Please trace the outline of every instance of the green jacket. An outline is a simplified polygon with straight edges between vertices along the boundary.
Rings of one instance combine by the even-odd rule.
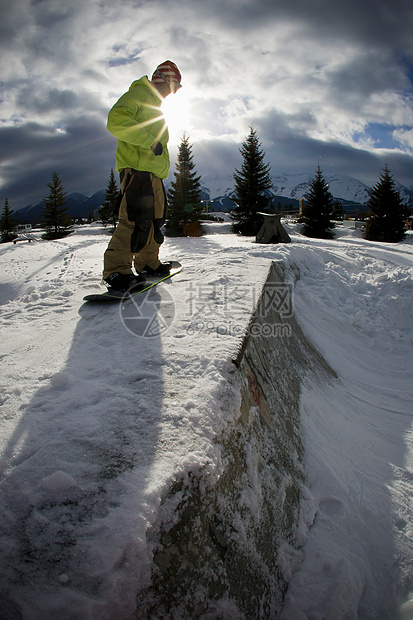
[[[170,162],[167,146],[169,135],[165,119],[160,108],[162,99],[150,83],[146,75],[132,83],[128,92],[121,97],[110,110],[108,116],[107,129],[117,138],[116,161],[116,170],[118,171],[124,168],[132,168],[137,170],[150,172],[162,180],[168,177]],[[156,140],[162,143],[163,149],[163,154],[156,157],[150,148]]]

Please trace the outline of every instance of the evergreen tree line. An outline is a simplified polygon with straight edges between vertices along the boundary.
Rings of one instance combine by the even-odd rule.
[[[265,155],[255,129],[250,126],[250,132],[240,149],[243,160],[241,168],[234,171],[234,207],[230,212],[234,231],[243,235],[256,235],[262,224],[263,220],[259,213],[269,212],[272,203],[270,167],[265,161]],[[370,198],[366,205],[370,212],[366,225],[366,239],[377,241],[397,242],[403,239],[405,234],[405,222],[408,212],[407,206],[403,203],[393,178],[386,164],[378,182],[370,191]],[[198,221],[201,213],[200,196],[200,176],[196,175],[192,152],[188,139],[184,136],[179,149],[175,179],[168,194],[170,210],[166,228],[167,235],[183,235],[187,222]],[[303,234],[309,237],[324,238],[333,238],[334,218],[340,213],[340,206],[329,191],[319,163],[315,175],[305,196],[301,217]]]
[[[231,211],[234,232],[244,235],[256,235],[262,224],[261,212],[269,212],[272,203],[270,167],[265,161],[265,155],[255,129],[250,126],[250,132],[240,149],[243,160],[240,170],[236,169],[234,173],[234,207]],[[200,175],[196,172],[191,145],[188,137],[184,135],[179,146],[174,180],[168,192],[168,202],[169,208],[165,231],[168,236],[197,235],[203,234],[200,222],[202,211]],[[366,239],[377,241],[397,242],[403,239],[405,234],[405,222],[408,211],[397,190],[395,182],[386,164],[378,182],[370,191],[370,198],[366,205],[370,212],[366,225]],[[319,164],[306,194],[301,214],[302,231],[305,236],[319,238],[333,238],[333,215],[337,215],[338,206],[329,190]],[[54,239],[68,235],[71,231],[71,224],[68,214],[69,208],[65,200],[66,193],[57,173],[53,172],[48,195],[44,200],[43,219],[41,223],[45,230],[44,239]],[[110,225],[115,229],[120,196],[113,169],[112,168],[105,195],[105,200],[99,210],[99,216],[104,226]],[[6,198],[0,222],[1,242],[10,241],[16,237],[12,211]]]
[[[243,160],[241,168],[234,171],[234,207],[230,212],[234,231],[243,235],[256,235],[262,224],[263,220],[259,213],[269,212],[273,197],[271,193],[272,183],[269,164],[265,163],[265,155],[255,129],[250,126],[250,132],[240,149]],[[370,212],[366,226],[366,239],[377,241],[397,242],[403,239],[405,234],[405,222],[408,210],[395,186],[395,182],[386,164],[378,182],[370,191],[370,198],[366,205]],[[200,176],[196,175],[190,143],[184,135],[179,150],[175,179],[168,194],[169,204],[169,218],[166,224],[166,233],[173,236],[184,234],[185,227],[190,222],[198,221],[201,213],[200,194]],[[339,214],[340,206],[329,191],[319,163],[305,198],[301,216],[303,234],[309,237],[324,238],[333,238],[333,217]]]
[[[262,218],[258,214],[263,211],[267,211],[272,201],[269,191],[271,187],[270,168],[265,162],[265,155],[254,128],[250,127],[250,132],[240,151],[243,157],[242,169],[234,173],[236,205],[231,214],[235,231],[245,235],[256,235],[262,223]],[[366,224],[366,239],[376,241],[397,242],[403,240],[405,233],[405,223],[408,212],[407,206],[402,200],[396,188],[396,184],[386,164],[378,182],[370,191],[370,197],[366,205],[370,212]],[[315,175],[305,196],[300,220],[303,224],[302,232],[305,236],[319,238],[333,238],[333,215],[337,215],[339,206],[328,189],[328,185],[318,164]]]
[[[44,204],[41,225],[45,230],[42,238],[49,239],[55,239],[64,237],[72,232],[71,221],[68,215],[69,207],[66,201],[66,193],[57,172],[53,172],[51,182],[47,184],[50,193],[44,198]],[[6,198],[0,220],[1,242],[13,241],[17,237],[16,230],[16,222],[13,217],[14,211],[11,209],[7,198]]]
[[[396,184],[386,164],[377,184],[370,191],[370,196],[366,206],[369,210],[369,215],[366,220],[366,227],[365,238],[372,241],[389,242],[399,242],[405,237],[406,218],[408,214],[408,207],[402,200],[399,193],[396,189]],[[334,226],[332,219],[334,204],[334,200],[327,186],[319,164],[315,176],[311,183],[309,190],[305,195],[305,200],[300,219],[303,223],[302,233],[308,237],[325,238],[333,238],[332,230]]]

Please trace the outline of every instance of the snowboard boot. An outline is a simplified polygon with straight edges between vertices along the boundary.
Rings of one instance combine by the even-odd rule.
[[[166,263],[162,263],[155,269],[153,269],[147,265],[144,267],[143,271],[145,275],[150,276],[160,276],[160,277],[169,275],[172,265],[171,263],[167,262]]]
[[[122,274],[118,272],[115,272],[111,274],[104,280],[108,287],[111,289],[123,292],[130,291],[138,288],[145,283],[145,278],[143,274],[133,275],[135,274]]]

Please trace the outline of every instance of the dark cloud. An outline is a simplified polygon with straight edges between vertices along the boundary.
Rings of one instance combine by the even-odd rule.
[[[3,176],[7,181],[1,192],[2,197],[8,197],[12,208],[17,209],[40,200],[47,192],[46,184],[50,182],[52,172],[57,171],[67,192],[79,191],[89,194],[106,187],[110,171],[114,166],[115,141],[106,130],[100,119],[88,117],[82,117],[70,123],[64,131],[57,131],[49,126],[32,123],[19,127],[0,129],[0,162]]]
[[[337,173],[352,176],[369,185],[374,184],[379,177],[386,163],[391,171],[397,170],[398,179],[409,187],[413,170],[411,157],[400,153],[395,153],[388,155],[380,155],[369,151],[359,150],[347,145],[333,142],[326,142],[301,136],[290,136],[288,140],[279,140],[268,146],[266,153],[272,167],[272,173],[276,175],[290,170],[290,162],[294,158],[296,165],[296,170],[311,173],[315,172],[318,162],[326,174]]]
[[[393,152],[368,151],[334,141],[328,141],[312,138],[292,129],[290,123],[284,123],[281,115],[273,117],[269,116],[256,122],[256,128],[274,176],[293,171],[312,173],[316,169],[318,162],[326,173],[336,172],[357,178],[368,185],[374,184],[387,162],[391,172],[396,173],[399,181],[409,187],[412,183],[413,175],[413,159],[411,155],[395,151]]]
[[[390,89],[395,90],[399,90],[409,88],[409,81],[402,64],[398,65],[391,56],[385,52],[366,50],[363,54],[359,54],[354,58],[333,69],[327,69],[327,75],[333,93],[346,97],[350,94],[359,97],[369,97],[376,93],[382,93]]]
[[[60,2],[56,0],[16,0],[0,3],[0,50],[2,61],[2,93],[0,113],[0,199],[7,196],[15,209],[42,198],[52,170],[57,170],[67,190],[88,193],[104,188],[114,160],[115,139],[104,129],[108,110],[134,79],[149,73],[166,57],[176,61],[182,71],[185,90],[188,94],[186,127],[193,142],[199,175],[232,174],[235,166],[239,166],[239,147],[251,124],[256,126],[274,173],[312,171],[321,155],[322,164],[372,184],[386,161],[399,182],[413,185],[413,6],[410,0],[336,0],[207,0],[110,0]],[[171,144],[172,160],[176,156],[177,137]]]
[[[340,38],[350,41],[360,40],[364,44],[376,43],[380,46],[398,40],[400,46],[412,50],[411,29],[413,21],[413,10],[411,2],[407,0],[394,0],[390,3],[386,0],[353,0],[334,2],[330,0],[317,0],[313,3],[306,0],[266,0],[245,2],[241,4],[237,2],[226,2],[223,7],[219,0],[215,0],[216,15],[225,20],[227,27],[242,28],[246,30],[256,26],[265,25],[272,21],[293,22],[302,30],[311,31],[328,40]]]
[[[58,110],[70,110],[79,106],[80,104],[79,96],[74,92],[70,90],[61,90],[54,88],[42,90],[35,95],[30,87],[24,87],[18,94],[16,101],[22,110],[33,110],[37,112],[42,113]]]

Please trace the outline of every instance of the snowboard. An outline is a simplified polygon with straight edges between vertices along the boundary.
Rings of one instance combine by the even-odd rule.
[[[132,292],[124,291],[109,290],[103,293],[93,294],[86,295],[83,299],[88,302],[99,302],[97,303],[106,302],[124,302],[154,287],[158,284],[170,278],[178,273],[182,270],[182,265],[177,261],[164,261],[171,263],[172,267],[168,275],[160,276],[147,276],[146,281],[141,283],[138,288],[134,288]]]

